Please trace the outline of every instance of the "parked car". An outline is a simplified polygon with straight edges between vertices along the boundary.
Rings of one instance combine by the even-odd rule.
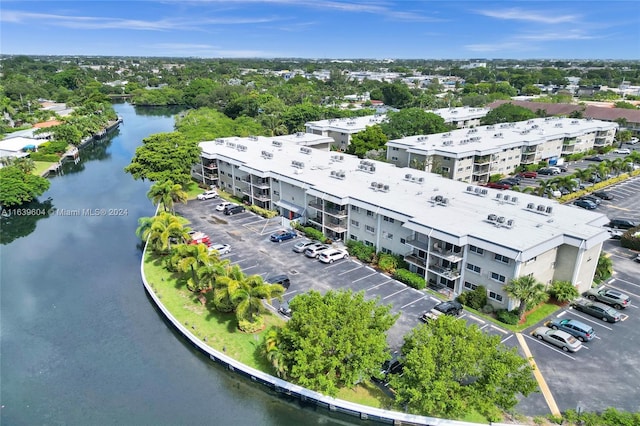
[[[224,201],[215,206],[215,210],[222,212],[224,211],[227,206],[235,205],[233,203],[226,201]]]
[[[592,210],[597,208],[597,204],[591,201],[584,199],[578,199],[580,200],[576,200],[573,204],[577,206],[585,209]]]
[[[325,250],[320,253],[318,258],[321,262],[326,263],[332,263],[336,260],[344,259],[348,259],[349,255],[346,249],[337,249],[331,248],[326,250]]]
[[[608,288],[604,286],[599,287],[590,289],[586,293],[586,297],[592,300],[596,300],[610,305],[619,310],[630,306],[631,302],[629,296],[621,292],[614,289]]]
[[[197,232],[191,232],[190,235],[191,241],[190,239],[189,244],[196,245],[201,243],[206,245],[209,246],[211,245],[210,239],[208,235],[203,233],[204,232],[195,231]]]
[[[504,184],[512,186],[516,186],[520,184],[520,180],[519,179],[511,178],[506,178],[498,181],[497,183]]]
[[[538,174],[537,172],[533,171],[527,171],[519,173],[519,176],[523,178],[533,178],[533,179],[537,178]]]
[[[216,190],[209,190],[197,195],[197,199],[200,200],[204,200],[213,199],[218,197],[218,194]]]
[[[287,301],[283,301],[280,305],[279,309],[278,310],[281,314],[285,316],[290,317],[292,316],[292,311],[289,305],[289,302]]]
[[[494,182],[490,182],[484,185],[484,186],[489,188],[500,189],[510,189],[511,187],[511,185],[504,183]]]
[[[266,278],[265,281],[270,284],[279,284],[287,290],[290,286],[290,280],[288,276],[284,274],[279,274],[281,275],[277,275],[270,277]]]
[[[317,243],[317,242],[309,240],[304,240],[296,243],[293,247],[293,251],[297,253],[302,253],[310,246]]]
[[[640,141],[640,139],[636,137],[632,137],[630,141],[626,142],[629,144],[634,145]]]
[[[329,246],[325,244],[319,243],[314,243],[314,244],[306,248],[304,252],[305,256],[309,257],[310,258],[318,258],[320,253],[321,252],[329,248]]]
[[[552,167],[554,167],[560,170],[560,172],[564,172],[563,173],[568,171],[568,167],[565,165],[556,165]]]
[[[590,201],[598,205],[600,205],[602,202],[603,201],[599,198],[595,196],[591,195],[585,195],[579,198],[581,199]]]
[[[640,254],[638,254],[635,258],[634,260],[637,262],[640,262]]]
[[[577,320],[571,319],[555,319],[546,324],[547,326],[555,330],[561,330],[566,332],[572,335],[582,342],[590,341],[596,336],[594,329],[590,326],[583,323]]]
[[[270,235],[270,240],[273,242],[280,242],[295,238],[297,237],[297,235],[296,231],[292,230],[280,230]]]
[[[559,175],[560,173],[561,172],[557,169],[545,168],[540,168],[537,173],[540,175]]]
[[[631,150],[626,148],[618,148],[620,149],[615,149],[613,152],[617,154],[631,154]]]
[[[624,231],[616,229],[609,229],[610,237],[612,239],[616,240],[620,240],[622,237],[624,233]]]
[[[378,377],[372,377],[373,381],[387,385],[389,381],[389,376],[393,374],[401,374],[403,371],[403,365],[400,360],[400,354],[397,352],[395,352],[390,359],[384,362],[381,368],[380,373]]]
[[[618,322],[622,319],[620,313],[613,308],[602,303],[596,302],[581,298],[573,302],[572,305],[575,309],[597,318],[599,318],[606,322]]]
[[[245,211],[245,207],[241,205],[237,205],[233,204],[235,205],[226,206],[223,211],[224,215],[231,215],[239,213]]]
[[[614,196],[607,192],[603,191],[596,191],[591,194],[593,195],[604,200],[613,200],[614,198]]]
[[[615,229],[615,228],[620,229],[630,229],[635,227],[638,226],[638,223],[632,220],[620,218],[613,218],[608,225],[608,226]]]
[[[582,348],[582,343],[575,337],[564,331],[551,329],[545,326],[537,327],[533,332],[533,335],[539,339],[543,340],[556,346],[562,348],[563,351],[576,352]]]
[[[430,310],[422,314],[420,318],[423,322],[427,322],[431,320],[437,319],[442,314],[453,316],[459,316],[463,310],[463,305],[456,301],[453,300],[449,301],[445,301],[439,303]]]
[[[228,244],[213,244],[209,247],[208,251],[217,251],[221,255],[226,254],[231,252],[231,246]]]
[[[588,161],[601,162],[605,160],[602,157],[598,156],[590,156],[592,157],[588,157],[584,158],[584,160]]]

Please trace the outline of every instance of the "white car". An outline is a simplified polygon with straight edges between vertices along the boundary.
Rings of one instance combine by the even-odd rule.
[[[215,208],[216,211],[221,211],[221,212],[225,210],[225,207],[233,205],[233,203],[226,201],[219,203]]]
[[[216,190],[209,190],[197,195],[197,199],[200,200],[205,200],[210,199],[217,198],[218,194]]]
[[[635,137],[634,137],[628,142],[626,142],[632,145],[634,145],[640,141],[639,138]]]
[[[331,248],[320,252],[318,259],[324,263],[332,263],[336,260],[347,259],[349,256],[347,251],[343,249],[337,249]]]
[[[230,253],[231,249],[230,245],[228,244],[213,244],[207,249],[211,252],[212,251],[217,251],[221,255],[225,254]]]
[[[631,150],[626,148],[620,148],[613,151],[613,152],[617,154],[630,154],[631,152]]]

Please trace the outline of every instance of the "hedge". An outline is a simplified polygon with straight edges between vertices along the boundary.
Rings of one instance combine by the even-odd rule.
[[[47,154],[39,152],[30,152],[29,157],[34,161],[52,162],[56,162],[60,161],[60,157],[56,154]]]
[[[425,279],[418,275],[406,269],[400,268],[395,271],[392,277],[403,283],[408,285],[413,288],[420,290],[424,289],[426,287],[426,283]]]

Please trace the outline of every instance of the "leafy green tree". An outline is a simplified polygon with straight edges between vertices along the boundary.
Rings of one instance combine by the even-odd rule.
[[[390,314],[390,306],[379,305],[376,300],[365,300],[363,292],[357,293],[338,291],[330,291],[323,295],[315,291],[297,295],[289,304],[293,313],[292,317],[279,331],[280,347],[287,376],[302,386],[333,396],[337,395],[338,389],[346,386],[350,387],[366,377],[370,377],[378,372],[381,364],[389,357],[387,349],[386,334],[398,317]]]
[[[198,271],[200,267],[207,265],[210,261],[208,247],[202,244],[179,244],[172,251],[173,253],[172,260],[176,266],[178,271],[187,275],[186,279],[187,287],[191,292],[197,292],[206,288],[202,284]]]
[[[82,140],[83,133],[73,124],[61,124],[56,126],[51,127],[49,130],[53,137],[53,141],[61,141],[67,144],[79,145]]]
[[[450,129],[445,123],[443,118],[433,113],[427,112],[419,108],[408,108],[397,112],[388,112],[386,121],[380,124],[381,129],[389,139],[399,139],[407,136],[432,134],[436,133],[445,132]]]
[[[594,281],[599,283],[607,279],[612,276],[613,270],[613,263],[611,259],[605,254],[601,254],[599,258],[594,276]]]
[[[266,333],[261,346],[261,352],[262,354],[272,366],[276,375],[281,378],[286,379],[287,375],[286,367],[284,361],[284,356],[282,351],[280,348],[281,344],[280,335],[277,329],[271,328]]]
[[[398,108],[406,108],[412,101],[414,97],[406,84],[400,81],[392,83],[388,83],[382,86],[381,90],[384,103],[387,105]]]
[[[182,188],[182,186],[174,183],[171,179],[164,182],[157,182],[153,185],[151,187],[147,194],[148,198],[150,198],[155,206],[162,204],[164,211],[170,211],[175,214],[174,205],[176,202],[187,203],[188,195]]]
[[[263,133],[264,129],[255,119],[248,117],[240,117],[235,120],[228,117],[222,113],[211,108],[200,108],[198,109],[189,111],[181,117],[176,120],[176,129],[188,142],[198,143],[202,141],[212,140],[223,137],[240,136],[258,135]]]
[[[167,253],[171,251],[172,245],[172,241],[176,241],[179,243],[183,243],[189,240],[189,233],[190,229],[186,226],[189,222],[185,219],[181,217],[173,215],[167,212],[162,212],[155,216],[140,218],[138,222],[139,226],[136,230],[136,234],[143,241],[147,242],[153,251],[160,253]]]
[[[184,187],[191,181],[190,173],[192,165],[199,161],[201,150],[197,142],[190,142],[180,133],[174,132],[172,133],[160,133],[149,136],[143,140],[143,144],[136,149],[135,154],[129,165],[124,170],[136,179],[149,180],[155,182],[162,182],[170,180]]]
[[[18,206],[30,202],[50,188],[50,181],[40,176],[27,173],[17,165],[13,166],[7,166],[0,168],[0,205],[7,207]]]
[[[554,298],[559,302],[568,302],[573,300],[579,297],[579,292],[575,286],[571,282],[567,281],[554,281],[549,291],[550,295]]]
[[[224,275],[217,278],[214,284],[213,304],[216,310],[223,312],[233,312],[235,308],[232,298],[232,294],[240,287],[241,282],[246,278],[239,265],[235,264],[227,268]]]
[[[505,103],[493,109],[481,120],[482,124],[487,125],[509,122],[516,122],[536,118],[536,114],[528,109],[520,106],[514,105],[510,103]]]
[[[500,343],[500,337],[487,335],[475,325],[467,326],[465,322],[455,318],[443,315],[436,320],[416,327],[407,335],[402,349],[404,366],[403,375],[394,375],[389,384],[396,392],[396,405],[410,413],[447,418],[460,418],[475,410],[489,418],[499,417],[498,409],[511,410],[517,403],[518,394],[526,396],[535,391],[538,385],[532,376],[532,370],[525,359],[519,356],[515,348],[509,349]]]
[[[527,308],[529,306],[533,307],[547,300],[549,296],[544,285],[531,275],[526,275],[511,280],[510,282],[503,287],[504,291],[511,297],[519,300],[518,314],[520,319],[523,318]]]
[[[373,150],[378,150],[383,149],[387,141],[387,138],[379,125],[375,125],[371,126],[367,126],[366,129],[353,135],[346,151],[347,153],[356,155],[360,158],[364,158],[367,152]]]
[[[235,306],[236,315],[240,329],[249,332],[253,332],[263,327],[262,314],[267,311],[263,303],[264,300],[281,297],[285,290],[282,285],[266,283],[259,275],[250,275],[241,280],[237,289],[231,295],[231,299]]]

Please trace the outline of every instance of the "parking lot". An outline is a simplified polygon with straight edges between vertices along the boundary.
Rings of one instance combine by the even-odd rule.
[[[231,252],[220,257],[241,267],[245,273],[261,275],[264,279],[286,273],[292,282],[283,298],[288,301],[296,295],[312,289],[322,292],[332,289],[350,289],[354,291],[364,291],[367,298],[379,298],[380,303],[392,305],[392,313],[401,313],[387,340],[392,350],[398,350],[403,342],[403,336],[419,323],[419,316],[441,301],[431,293],[413,289],[353,259],[338,260],[334,263],[326,264],[291,251],[298,238],[276,243],[268,239],[273,232],[283,228],[282,218],[265,219],[247,211],[227,217],[213,207],[220,201],[215,200],[191,201],[186,205],[176,206],[177,213],[187,218],[191,223],[192,229],[208,233],[213,243],[231,244]],[[631,411],[640,411],[639,385],[640,377],[640,308],[640,282],[637,277],[640,265],[633,261],[633,252],[620,247],[619,240],[606,241],[604,250],[613,260],[615,273],[609,285],[632,296],[632,306],[625,310],[626,320],[616,324],[606,323],[569,308],[557,311],[555,315],[561,318],[574,318],[593,326],[599,336],[575,354],[567,353],[529,335],[537,325],[525,330],[522,334],[560,409],[601,410],[610,406]],[[597,209],[610,217],[626,217],[639,220],[637,208],[640,203],[640,177],[606,189],[616,197],[611,201],[605,201]],[[525,356],[513,333],[464,311],[461,317],[471,324],[475,324],[488,334],[498,335],[505,345],[516,348]],[[535,394],[519,402],[517,410],[527,415],[538,415],[550,412],[542,395]],[[274,311],[280,306],[274,300]]]

